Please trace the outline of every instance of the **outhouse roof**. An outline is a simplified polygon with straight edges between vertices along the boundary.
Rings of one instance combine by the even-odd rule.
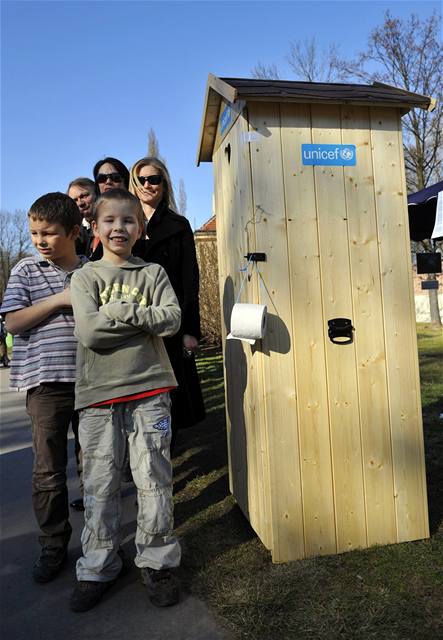
[[[349,104],[377,106],[390,106],[403,109],[405,113],[415,106],[430,111],[435,107],[435,100],[429,97],[377,82],[371,85],[290,81],[276,80],[229,78],[219,78],[209,73],[197,160],[197,165],[202,161],[211,161],[216,135],[221,102],[235,103],[241,101],[258,101]]]

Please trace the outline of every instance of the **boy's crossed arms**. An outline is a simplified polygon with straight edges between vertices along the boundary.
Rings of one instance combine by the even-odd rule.
[[[120,299],[101,304],[101,294],[91,294],[91,288],[87,278],[83,277],[82,272],[78,272],[72,280],[71,285],[72,296],[74,307],[81,309],[81,313],[76,314],[75,335],[85,347],[92,349],[104,349],[126,344],[129,338],[141,333],[146,333],[162,337],[173,335],[179,330],[181,318],[181,312],[165,271],[161,266],[152,264],[146,270],[146,290],[154,292],[143,294],[144,299],[152,298],[149,305],[144,306],[135,301]],[[88,267],[94,271],[94,263],[89,263]],[[100,283],[96,283],[97,288],[100,292]],[[106,288],[115,286],[115,282]]]
[[[27,307],[7,313],[5,324],[7,331],[14,335],[26,332],[38,325],[55,313],[59,312],[63,309],[71,310],[71,298],[69,288],[67,288]]]

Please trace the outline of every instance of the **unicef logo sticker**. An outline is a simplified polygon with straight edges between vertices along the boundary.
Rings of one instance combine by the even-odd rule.
[[[344,147],[341,151],[340,156],[344,161],[348,162],[353,160],[354,156],[354,149],[350,147]]]
[[[301,156],[303,165],[338,166],[352,166],[356,165],[356,146],[352,144],[341,145],[343,144],[301,144]]]

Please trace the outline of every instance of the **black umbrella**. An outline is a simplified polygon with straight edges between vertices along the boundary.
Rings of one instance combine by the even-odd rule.
[[[410,239],[417,241],[431,238],[435,224],[438,193],[443,191],[443,180],[433,185],[408,196],[408,209],[409,217]]]

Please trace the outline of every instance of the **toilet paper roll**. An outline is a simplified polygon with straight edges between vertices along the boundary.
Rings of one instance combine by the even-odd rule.
[[[245,341],[252,345],[255,344],[255,341],[264,337],[266,331],[267,315],[267,307],[264,305],[244,303],[236,303],[233,307],[231,315],[231,331],[226,339],[236,339]]]

